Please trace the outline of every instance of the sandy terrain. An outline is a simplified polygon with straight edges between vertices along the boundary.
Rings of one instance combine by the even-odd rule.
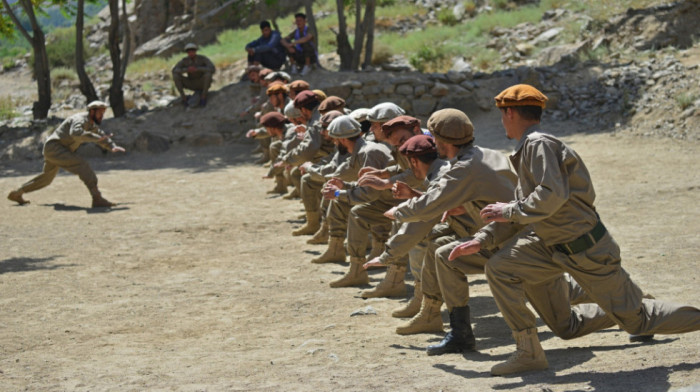
[[[700,333],[657,337],[655,344],[628,343],[626,333],[614,328],[571,341],[560,340],[542,325],[539,332],[551,366],[548,371],[505,378],[490,377],[490,366],[508,357],[514,346],[507,327],[499,315],[483,276],[472,276],[472,313],[479,352],[428,358],[423,347],[440,340],[441,335],[398,336],[393,330],[401,321],[389,315],[404,300],[388,299],[361,300],[358,288],[330,289],[327,283],[345,270],[341,265],[312,265],[308,261],[324,248],[305,244],[306,237],[291,237],[290,232],[300,225],[301,204],[264,194],[273,185],[260,179],[266,169],[251,164],[250,146],[229,146],[192,150],[177,149],[158,155],[144,153],[93,159],[105,197],[122,205],[109,212],[86,209],[90,202],[88,193],[74,175],[61,174],[49,188],[27,195],[32,204],[22,207],[0,201],[0,390],[62,391],[139,391],[144,390],[209,391],[413,391],[512,390],[535,391],[663,391],[684,387],[700,388]],[[669,301],[699,305],[700,177],[697,144],[616,134],[576,134],[565,137],[586,161],[595,181],[600,215],[622,248],[625,267],[646,291]],[[40,171],[41,162],[2,163],[0,187],[4,194]],[[506,148],[501,133],[477,140],[482,144]],[[371,305],[377,315],[350,316],[354,311]],[[372,283],[380,281],[383,271],[371,273]]]

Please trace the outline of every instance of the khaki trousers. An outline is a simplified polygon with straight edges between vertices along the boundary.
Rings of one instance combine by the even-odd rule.
[[[181,96],[184,95],[184,88],[195,91],[201,91],[201,95],[206,95],[211,85],[213,73],[207,72],[198,72],[192,75],[185,76],[183,73],[173,72],[173,81],[177,89]]]
[[[308,212],[312,212],[319,211],[322,200],[322,195],[321,191],[325,182],[314,179],[311,175],[307,173],[302,176],[300,180],[300,196],[305,209]]]
[[[380,242],[386,242],[392,229],[392,220],[383,215],[387,210],[391,209],[393,205],[381,200],[376,200],[371,202],[353,206],[350,211],[347,226],[347,248],[349,256],[354,257],[365,257],[367,248],[367,243],[371,231],[375,239]],[[403,265],[407,264],[406,259],[402,257]]]
[[[457,241],[451,242],[438,248],[435,253],[436,272],[440,290],[444,301],[449,311],[455,307],[462,307],[467,305],[469,300],[469,286],[467,275],[474,274],[483,274],[485,265],[492,253],[485,250],[472,255],[462,256],[451,261],[449,259],[449,254],[456,246],[464,242],[472,239],[472,237],[468,237]]]
[[[532,233],[521,237],[512,245],[506,246],[495,254],[486,265],[485,272],[494,298],[507,324],[515,331],[536,327],[534,316],[525,305],[526,298],[556,335],[566,339],[578,337],[617,324],[628,333],[639,335],[680,333],[700,330],[700,310],[694,307],[675,305],[656,300],[642,298],[642,291],[630,278],[628,274],[621,266],[618,246],[608,233],[597,244],[585,251],[572,255],[567,255],[545,245],[541,239]],[[567,272],[581,287],[595,304],[584,304],[571,307],[571,292],[563,272]]]
[[[429,235],[427,248],[425,254],[421,271],[421,281],[423,294],[427,297],[434,300],[443,300],[438,279],[436,265],[436,253],[439,248],[458,240],[457,235],[453,233],[451,234],[444,232],[432,232]]]
[[[267,176],[270,177],[274,177],[278,175],[283,175],[284,171],[284,167],[275,167],[274,164],[279,156],[283,145],[281,140],[275,140],[270,143],[269,149],[270,153],[270,160],[273,164],[270,165]]]
[[[48,186],[53,180],[57,174],[60,168],[77,175],[89,189],[97,187],[97,176],[88,164],[86,160],[76,154],[55,140],[51,140],[46,143],[43,148],[44,162],[42,173],[32,179],[21,186],[20,191],[26,193],[34,191]]]
[[[350,206],[349,202],[336,199],[337,200],[331,200],[328,207],[326,218],[329,225],[329,235],[332,237],[346,237],[348,217],[350,210]]]

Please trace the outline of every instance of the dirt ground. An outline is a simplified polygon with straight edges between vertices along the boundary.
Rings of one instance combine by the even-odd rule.
[[[121,205],[108,212],[89,209],[89,195],[75,175],[61,174],[50,187],[26,196],[33,203],[22,207],[0,201],[0,390],[63,391],[334,391],[455,391],[508,390],[531,391],[655,391],[700,389],[700,333],[658,336],[654,344],[629,343],[626,333],[614,328],[571,341],[561,340],[540,324],[540,336],[550,364],[550,370],[503,378],[489,376],[489,367],[507,358],[515,346],[493,300],[483,275],[471,276],[473,321],[479,352],[428,358],[423,348],[442,339],[438,334],[399,336],[393,330],[401,322],[389,314],[406,299],[360,299],[358,288],[330,289],[327,284],[345,270],[345,265],[314,265],[308,261],[324,248],[305,244],[307,237],[291,237],[290,232],[301,224],[302,204],[266,194],[273,184],[260,178],[266,170],[253,164],[249,144],[195,149],[175,149],[163,154],[136,153],[91,160],[105,197]],[[672,302],[699,305],[700,181],[698,144],[645,138],[623,133],[572,134],[564,138],[580,153],[591,171],[598,195],[597,204],[602,219],[622,247],[624,266],[647,293]],[[6,193],[39,172],[41,162],[1,163],[0,190]],[[500,132],[477,142],[507,149]],[[352,312],[369,306],[377,312],[373,315],[351,316]],[[380,280],[384,272],[371,273],[372,285]]]

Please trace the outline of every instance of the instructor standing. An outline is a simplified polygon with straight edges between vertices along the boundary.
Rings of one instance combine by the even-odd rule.
[[[48,138],[43,147],[44,163],[43,172],[17,189],[9,193],[8,199],[22,205],[30,202],[22,198],[23,194],[41,189],[49,185],[54,179],[60,168],[78,175],[87,187],[92,197],[92,207],[111,207],[115,205],[102,197],[97,187],[97,177],[86,160],[75,153],[78,148],[84,143],[92,142],[98,144],[101,148],[114,152],[125,152],[125,149],[115,144],[110,138],[112,134],[105,134],[99,127],[107,107],[106,103],[99,101],[94,101],[87,105],[88,112],[76,114],[65,120]]]

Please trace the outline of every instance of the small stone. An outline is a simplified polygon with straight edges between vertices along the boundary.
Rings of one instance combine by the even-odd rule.
[[[369,306],[364,307],[366,308],[359,309],[352,312],[350,316],[354,316],[371,315],[375,315],[377,314],[376,310],[373,307]]]

